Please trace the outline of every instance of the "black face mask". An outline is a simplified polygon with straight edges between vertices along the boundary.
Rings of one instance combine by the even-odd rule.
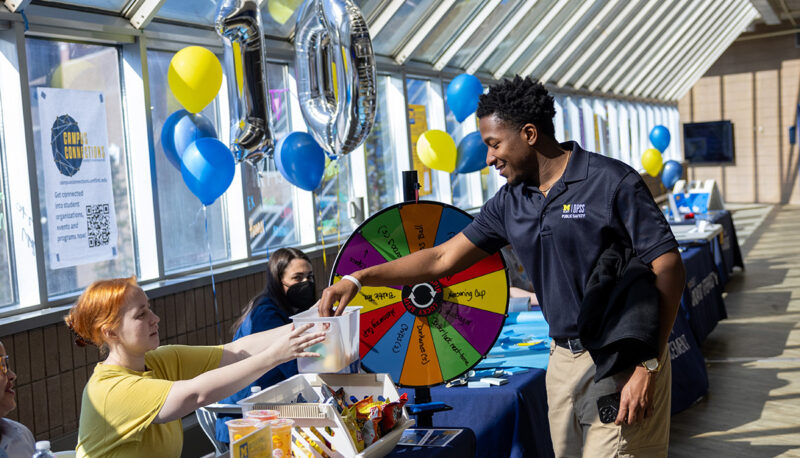
[[[316,294],[315,283],[311,281],[302,281],[289,287],[286,293],[288,301],[293,313],[298,313],[306,310],[313,305],[316,300]]]

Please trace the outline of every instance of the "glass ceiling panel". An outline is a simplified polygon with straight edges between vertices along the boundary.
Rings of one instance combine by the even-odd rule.
[[[217,6],[215,0],[167,0],[161,7],[157,13],[156,18],[172,20],[182,22],[207,25],[213,25],[214,23]]]
[[[491,37],[494,31],[502,26],[509,12],[517,9],[517,6],[524,0],[506,0],[496,7],[490,15],[481,24],[472,36],[461,48],[450,61],[448,65],[465,69],[471,59]]]
[[[480,0],[462,0],[457,2],[448,11],[433,30],[423,41],[412,54],[412,59],[432,64],[444,51],[445,49],[469,23],[474,15],[484,2]]]
[[[388,0],[358,0],[355,2],[361,10],[363,16],[367,21],[374,20],[374,17],[377,16],[382,5],[388,4]]]
[[[129,0],[65,0],[67,1],[59,0],[60,1],[48,2],[47,3],[67,4],[70,5],[82,6],[110,10],[117,12],[120,12],[127,2]],[[34,1],[33,4],[43,3]]]
[[[402,46],[407,40],[408,35],[415,32],[415,26],[435,8],[438,2],[434,0],[407,0],[403,4],[373,40],[373,49],[376,54],[387,56],[393,56]]]
[[[530,62],[536,57],[543,57],[538,55],[541,50],[575,13],[575,10],[581,6],[584,0],[573,0],[571,4],[564,8],[556,17],[545,29],[545,30],[523,54],[509,70],[513,74],[519,74],[524,71]],[[576,38],[589,23],[596,14],[605,7],[605,2],[594,2],[587,12],[578,21],[572,29],[567,32],[560,41],[550,52],[538,66],[536,73],[530,76],[537,78],[542,74],[543,70],[548,64],[552,63],[559,57],[560,53],[568,47],[572,40]]]
[[[519,42],[535,28],[539,20],[546,15],[548,10],[556,3],[556,0],[550,0],[546,1],[540,0],[535,5],[528,13],[530,20],[522,20],[509,34],[500,44],[482,66],[480,70],[487,71],[498,68],[509,56],[516,48]],[[564,8],[568,10],[571,8]]]

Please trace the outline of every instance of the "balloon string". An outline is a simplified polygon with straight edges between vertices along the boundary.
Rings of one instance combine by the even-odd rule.
[[[209,259],[209,266],[211,274],[211,282],[215,313],[217,328],[218,340],[218,344],[223,344],[223,340],[221,326],[221,322],[217,300],[214,275],[210,239],[208,228],[207,205],[202,206],[204,217],[205,236]]]

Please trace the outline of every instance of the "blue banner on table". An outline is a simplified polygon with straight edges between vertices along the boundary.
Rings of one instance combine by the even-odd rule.
[[[672,414],[685,410],[708,393],[709,382],[704,359],[682,310],[680,311],[675,321],[668,343],[672,368],[672,391],[671,410]]]
[[[466,427],[472,429],[477,438],[476,457],[553,457],[553,451],[549,429],[545,383],[545,371],[540,369],[531,369],[527,372],[508,377],[509,383],[488,388],[470,389],[465,386],[452,388],[441,386],[431,388],[431,400],[439,402],[443,402],[453,407],[452,411],[438,412],[433,416],[434,427]],[[408,393],[409,399],[413,399],[414,390],[403,389],[399,391]]]
[[[722,287],[709,244],[702,244],[698,246],[687,247],[681,254],[686,271],[687,284],[684,290],[681,305],[683,309],[688,315],[689,325],[697,342],[701,345],[720,320],[727,318],[727,314],[722,296]]]

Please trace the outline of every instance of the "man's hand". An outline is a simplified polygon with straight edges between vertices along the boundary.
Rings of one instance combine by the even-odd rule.
[[[340,316],[344,311],[346,306],[358,292],[358,288],[353,282],[343,279],[328,287],[324,290],[320,299],[318,307],[318,311],[319,315],[324,317],[331,316]],[[337,302],[339,304],[334,311],[334,306]]]
[[[653,412],[653,402],[655,383],[655,374],[650,374],[644,366],[637,366],[627,382],[625,384],[621,392],[620,406],[618,415],[615,421],[616,426],[625,423],[630,425],[643,420],[651,416]]]

